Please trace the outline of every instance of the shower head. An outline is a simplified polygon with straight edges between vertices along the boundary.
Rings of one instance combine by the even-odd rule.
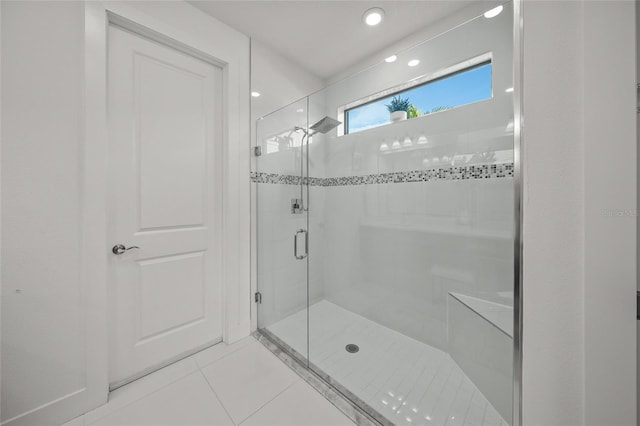
[[[326,116],[311,126],[310,129],[313,132],[307,132],[304,128],[296,126],[293,130],[297,132],[300,131],[304,132],[308,136],[312,136],[313,134],[320,133],[325,134],[332,130],[341,124],[341,122],[332,118]]]
[[[314,124],[310,128],[316,133],[320,133],[325,134],[332,130],[343,123],[335,119],[326,116]]]

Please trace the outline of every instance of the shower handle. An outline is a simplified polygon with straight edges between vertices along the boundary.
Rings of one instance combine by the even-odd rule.
[[[308,254],[308,236],[307,231],[303,229],[299,229],[294,235],[294,256],[297,260],[301,260],[306,258]],[[297,244],[298,240],[298,235],[301,234],[305,234],[304,254],[300,256],[298,254]]]

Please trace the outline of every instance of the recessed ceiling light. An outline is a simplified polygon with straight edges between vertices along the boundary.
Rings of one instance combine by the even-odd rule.
[[[413,59],[408,62],[408,66],[413,67],[417,66],[420,62],[418,59]]]
[[[504,6],[500,5],[484,13],[484,17],[487,18],[491,18],[495,17],[501,13],[503,9],[503,7]]]
[[[396,62],[397,57],[396,55],[392,55],[390,56],[385,59],[385,62],[390,63],[394,62],[395,60]]]
[[[298,113],[300,113],[304,112],[304,109],[300,108],[295,111]]]
[[[510,93],[514,91],[514,88],[512,87],[508,88],[505,90],[505,92]]]
[[[253,97],[257,97],[256,98],[260,96],[261,94],[259,92],[253,91],[252,93],[251,91],[251,96]]]
[[[366,11],[363,15],[363,20],[366,24],[370,26],[374,26],[380,24],[384,17],[385,13],[383,9],[379,8],[371,8]]]

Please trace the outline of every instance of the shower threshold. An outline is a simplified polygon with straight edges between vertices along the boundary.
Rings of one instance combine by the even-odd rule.
[[[330,378],[317,372],[302,356],[267,329],[260,329],[253,333],[254,337],[282,361],[292,369],[356,424],[362,426],[391,426],[394,425],[342,386],[331,382]]]
[[[446,352],[410,338],[323,299],[309,307],[309,337],[308,348],[312,362],[307,360],[307,310],[297,312],[259,331],[263,343],[278,355],[283,352],[296,362],[286,362],[310,383],[321,381],[347,400],[352,407],[344,409],[322,390],[315,387],[358,424],[407,425],[441,425],[507,426],[508,424]],[[350,344],[358,344],[358,353],[349,353],[344,348]],[[309,374],[313,380],[306,379]]]

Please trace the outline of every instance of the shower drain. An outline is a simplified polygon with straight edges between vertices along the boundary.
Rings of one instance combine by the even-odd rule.
[[[345,348],[347,352],[352,353],[357,353],[359,350],[359,346],[355,344],[347,344]]]

